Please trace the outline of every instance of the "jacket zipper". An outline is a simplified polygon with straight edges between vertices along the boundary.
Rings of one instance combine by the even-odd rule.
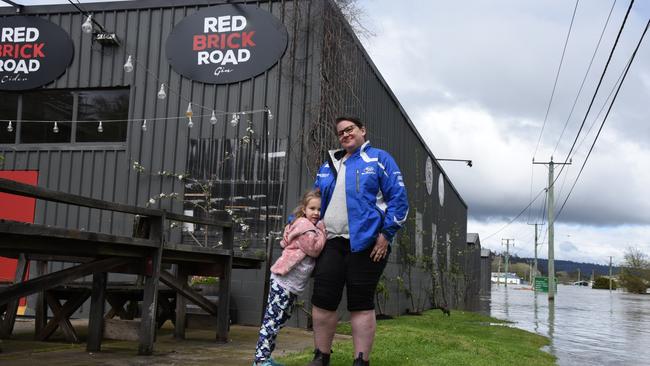
[[[356,192],[359,193],[360,191],[360,182],[359,184],[360,179],[359,175],[359,171],[357,168],[356,173]]]

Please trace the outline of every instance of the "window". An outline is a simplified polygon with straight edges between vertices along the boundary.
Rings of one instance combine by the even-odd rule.
[[[103,142],[126,142],[129,101],[129,88],[112,88],[110,89],[51,90],[38,90],[19,93],[0,93],[0,120],[3,120],[0,131],[0,143],[80,143]],[[13,120],[12,131],[8,131],[8,120]],[[102,120],[102,129],[97,128]]]
[[[102,122],[103,133],[98,131],[98,122],[81,122],[77,124],[76,137],[76,142],[95,142],[104,141],[117,142],[126,140],[127,123],[129,98],[128,90],[122,89],[82,91],[78,92],[78,110],[77,121],[97,121],[106,120],[110,122]]]
[[[0,97],[0,119],[7,120],[0,123],[0,143],[14,143],[16,134],[16,122],[18,113],[18,100],[19,94],[11,93],[3,93]],[[9,128],[9,121],[12,121],[11,128]]]
[[[25,122],[21,123],[20,143],[62,143],[71,142],[71,126],[73,103],[73,95],[71,91],[59,90],[44,90],[25,93],[22,96],[23,104],[21,120],[42,121],[57,121],[58,132],[54,132],[54,123],[38,122]]]

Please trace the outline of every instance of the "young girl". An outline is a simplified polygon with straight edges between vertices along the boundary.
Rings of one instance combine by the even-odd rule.
[[[319,191],[308,191],[302,198],[300,204],[294,211],[295,219],[285,227],[281,246],[284,248],[282,254],[271,268],[270,287],[267,306],[259,334],[253,366],[269,366],[280,365],[271,358],[271,354],[275,347],[275,341],[279,331],[291,316],[293,305],[297,297],[303,291],[315,265],[315,258],[320,254],[326,240],[324,224],[320,219],[320,211],[321,203]]]

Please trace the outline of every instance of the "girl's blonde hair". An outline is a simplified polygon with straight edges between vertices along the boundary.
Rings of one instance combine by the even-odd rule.
[[[319,190],[310,190],[305,193],[302,197],[298,206],[294,209],[293,214],[296,219],[305,216],[304,211],[303,211],[306,207],[311,199],[317,198],[320,199],[321,195]]]

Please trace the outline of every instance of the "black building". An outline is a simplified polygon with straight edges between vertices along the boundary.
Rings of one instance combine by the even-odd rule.
[[[411,208],[406,227],[393,244],[394,250],[383,283],[389,296],[378,299],[384,312],[396,314],[442,304],[461,308],[470,301],[465,278],[478,273],[475,260],[468,260],[466,230],[467,207],[335,4],[329,0],[206,1],[143,0],[124,2],[82,4],[82,11],[71,5],[29,6],[17,13],[13,8],[0,8],[1,27],[13,27],[13,37],[1,41],[15,46],[29,42],[13,22],[24,18],[45,20],[66,33],[73,48],[63,69],[45,74],[41,85],[21,88],[11,75],[18,75],[16,53],[3,51],[2,64],[12,66],[14,71],[0,72],[0,169],[9,177],[12,172],[33,171],[39,186],[124,203],[237,220],[239,249],[264,253],[265,238],[281,232],[287,216],[304,190],[310,187],[326,151],[337,146],[332,122],[337,115],[356,115],[366,122],[370,143],[391,153],[401,168],[407,186]],[[33,222],[117,234],[131,234],[134,217],[36,201]],[[235,271],[233,303],[240,323],[258,323],[261,310],[264,271]],[[169,235],[199,245],[218,245],[219,236],[197,227],[170,227]],[[41,51],[61,55],[66,50],[52,45],[63,37],[52,36]],[[249,29],[245,22],[252,17],[271,28]],[[295,325],[306,325],[304,315],[295,316]],[[192,65],[183,65],[184,60],[198,60]],[[53,269],[66,263],[51,263]],[[276,241],[275,256],[281,251]],[[91,34],[81,31],[91,26]],[[42,67],[49,59],[41,58]]]

